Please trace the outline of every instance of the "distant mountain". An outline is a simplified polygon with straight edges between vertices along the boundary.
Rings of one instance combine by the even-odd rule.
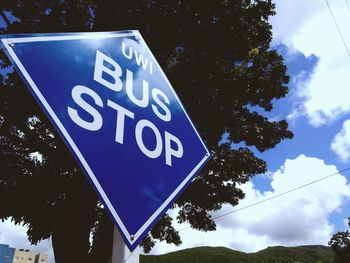
[[[146,255],[141,257],[140,263],[298,263],[331,263],[334,259],[334,254],[331,248],[329,247],[317,245],[311,246],[287,247],[276,246],[278,247],[270,247],[255,253],[246,253],[233,250],[223,247],[201,247],[193,248],[156,256]]]

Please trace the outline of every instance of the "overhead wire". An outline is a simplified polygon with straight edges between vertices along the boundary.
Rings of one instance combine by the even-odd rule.
[[[337,172],[320,178],[318,179],[291,189],[262,200],[233,210],[229,212],[222,214],[212,218],[212,220],[216,220],[234,213],[236,213],[240,211],[245,210],[254,206],[267,202],[285,195],[303,188],[319,182],[325,180],[338,174],[340,174],[349,170],[350,170],[350,166]],[[349,56],[350,56],[350,51],[347,45],[342,32],[335,17],[331,7],[328,1],[329,0],[325,0],[330,13],[338,31],[345,48]],[[189,228],[190,228],[190,225],[179,230],[179,232],[180,232]],[[349,10],[350,10],[350,6],[348,0],[346,0],[347,5]]]
[[[325,0],[329,11],[332,17],[338,31],[345,48],[349,56],[350,56],[350,51],[347,45],[342,32],[340,28],[333,12],[328,0]]]
[[[240,211],[245,210],[252,207],[272,200],[282,196],[298,190],[311,185],[327,179],[334,176],[350,170],[350,166],[337,172],[320,178],[294,188],[290,189],[286,191],[272,196],[268,198],[262,200],[233,210],[217,216],[213,217],[212,220],[216,220],[234,213],[236,213]],[[189,228],[190,228],[190,225],[179,230],[178,232],[180,232]]]

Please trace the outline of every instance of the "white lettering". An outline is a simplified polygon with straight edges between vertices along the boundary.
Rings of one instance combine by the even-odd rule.
[[[124,134],[130,134],[125,131],[126,127],[126,118],[133,120],[133,125],[136,143],[143,154],[152,159],[159,158],[162,154],[164,148],[165,161],[165,165],[172,166],[175,158],[182,158],[184,154],[184,149],[181,141],[174,135],[166,131],[160,131],[155,124],[145,118],[135,122],[136,114],[113,101],[108,99],[108,95],[113,99],[123,88],[122,76],[125,77],[125,92],[131,102],[140,107],[145,108],[149,106],[151,101],[151,107],[155,115],[161,120],[166,122],[170,122],[172,118],[170,108],[170,101],[166,94],[161,90],[156,88],[150,89],[150,83],[142,78],[142,87],[135,87],[134,78],[134,72],[127,68],[122,70],[121,66],[110,57],[97,50],[96,55],[93,79],[100,84],[115,92],[114,94],[103,94],[106,96],[107,106],[116,112],[115,137],[115,141],[120,144],[124,144]],[[74,123],[87,130],[94,131],[100,130],[103,125],[103,118],[96,106],[103,108],[104,104],[100,96],[93,90],[80,84],[73,87],[71,94],[74,101],[81,109],[80,111],[72,107],[67,107],[68,114]],[[144,57],[131,47],[127,47],[122,41],[122,53],[126,59],[132,60],[134,55],[137,65],[145,70],[149,67],[150,74],[154,73],[152,61]],[[123,75],[123,70],[125,70],[125,75]],[[141,84],[138,80],[136,84]]]
[[[161,135],[159,131],[155,125],[151,122],[147,120],[143,119],[136,124],[135,133],[135,135],[136,141],[141,151],[147,156],[152,159],[157,158],[161,155],[162,151],[162,140]],[[144,127],[146,127],[150,128],[153,132],[155,136],[156,140],[156,147],[152,150],[147,149],[145,145],[144,144],[142,135]]]
[[[116,110],[117,112],[116,131],[115,141],[121,144],[123,144],[124,134],[124,130],[125,116],[130,117],[128,118],[134,119],[134,113],[117,104],[112,101],[108,100],[107,103],[108,106]]]
[[[164,114],[160,113],[160,112],[156,106],[152,104],[152,108],[155,114],[162,120],[168,122],[171,120],[171,113],[169,109],[160,99],[160,96],[165,102],[165,103],[169,105],[171,103],[165,93],[158,89],[153,89],[152,91],[152,95],[153,99],[158,105],[158,106],[162,108],[164,112]]]
[[[142,66],[140,65],[142,64],[143,69],[146,70],[148,62],[148,61],[147,57],[146,60],[141,53],[140,55],[136,50],[134,50],[135,58],[138,66]]]
[[[129,52],[130,53],[126,54],[126,45],[124,41],[122,43],[122,52],[125,57],[130,60],[132,59],[132,49],[133,48],[129,47]]]
[[[149,103],[149,84],[147,81],[143,80],[142,91],[142,97],[141,99],[137,99],[134,94],[133,89],[134,89],[133,80],[133,72],[129,70],[127,70],[126,73],[126,92],[130,100],[136,105],[143,108],[147,107]]]
[[[170,166],[172,166],[172,156],[179,158],[180,158],[183,156],[184,152],[183,147],[181,142],[178,138],[171,134],[166,131],[165,132],[165,150],[166,164]],[[171,142],[174,142],[177,146],[177,150],[171,148]]]
[[[122,81],[120,78],[122,75],[122,70],[119,64],[111,58],[107,56],[98,50],[97,50],[96,54],[96,58],[94,72],[94,80],[108,88],[114,91],[121,91],[122,89]],[[104,78],[103,77],[103,73],[105,73],[112,77],[114,81],[112,82],[109,81]],[[109,68],[104,65],[105,61],[115,69],[113,70]]]
[[[68,113],[70,117],[76,124],[85,129],[92,131],[97,131],[102,127],[103,121],[101,114],[92,106],[82,99],[82,94],[86,94],[93,98],[96,105],[103,107],[103,103],[101,99],[98,94],[89,88],[84,86],[78,85],[72,89],[72,97],[76,104],[90,114],[94,119],[90,122],[84,120],[80,117],[76,109],[68,107]]]

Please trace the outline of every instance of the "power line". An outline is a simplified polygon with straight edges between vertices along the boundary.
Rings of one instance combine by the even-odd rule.
[[[281,193],[262,200],[248,205],[242,207],[212,218],[214,220],[219,219],[226,216],[249,208],[260,204],[274,199],[290,193],[319,182],[329,178],[347,171],[350,170],[350,167],[348,167],[337,172],[320,178],[305,184],[291,189]],[[190,226],[178,230],[180,232],[186,229],[190,228]]]
[[[350,52],[348,47],[346,43],[343,35],[337,22],[333,12],[329,3],[328,0],[325,0],[327,4],[327,6],[329,10],[334,22],[336,26],[342,41],[349,56],[350,56]]]

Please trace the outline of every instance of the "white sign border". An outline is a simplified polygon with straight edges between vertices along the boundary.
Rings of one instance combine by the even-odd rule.
[[[101,196],[118,225],[124,236],[128,241],[131,246],[135,243],[144,232],[170,203],[189,181],[198,170],[208,159],[211,155],[198,133],[176,93],[168,79],[155,58],[138,30],[133,30],[125,32],[82,33],[72,33],[68,35],[58,36],[59,35],[45,36],[11,37],[8,38],[4,37],[1,40],[6,49],[30,86],[51,117],[82,164]],[[182,182],[153,214],[136,233],[129,233],[98,181],[93,172],[80,151],[67,131],[42,94],[32,79],[15,53],[12,47],[17,43],[37,42],[48,41],[63,41],[70,40],[91,39],[112,38],[126,37],[130,36],[134,36],[142,40],[148,51],[158,66],[163,77],[166,81],[174,95],[177,99],[192,127],[207,153]]]

